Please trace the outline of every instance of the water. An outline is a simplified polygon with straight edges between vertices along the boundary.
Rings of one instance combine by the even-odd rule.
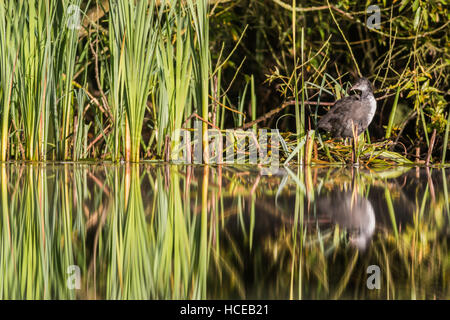
[[[206,167],[155,165],[126,166],[48,163],[37,165],[5,164],[1,166],[1,200],[0,299],[7,299],[336,299],[450,299],[449,216],[449,198],[450,172],[442,169],[396,168],[388,169],[314,168],[297,168],[281,169],[273,176],[264,176],[258,167]]]

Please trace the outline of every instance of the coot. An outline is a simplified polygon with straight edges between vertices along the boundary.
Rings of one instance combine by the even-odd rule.
[[[331,133],[335,138],[353,138],[352,125],[357,129],[357,134],[358,136],[367,129],[373,118],[376,110],[376,100],[373,94],[373,87],[368,79],[361,77],[351,88],[351,90],[358,90],[362,93],[345,97],[335,102],[335,103],[328,113],[323,116],[318,123],[318,128],[320,128]]]

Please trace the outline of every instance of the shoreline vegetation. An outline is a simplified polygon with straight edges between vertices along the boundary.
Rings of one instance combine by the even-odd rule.
[[[286,164],[343,164],[358,161],[365,165],[445,165],[449,162],[450,100],[449,8],[446,0],[432,1],[408,0],[396,1],[389,6],[380,1],[372,2],[380,8],[380,27],[369,29],[366,22],[370,15],[365,6],[351,0],[332,4],[328,1],[244,0],[178,0],[144,1],[120,0],[21,0],[0,3],[0,161],[107,161],[114,162],[171,161],[177,138],[172,133],[185,129],[193,133],[196,121],[200,120],[203,162],[209,163],[211,138],[207,131],[219,132],[225,141],[227,130],[250,130],[256,139],[260,129],[278,129],[283,142],[280,146],[280,160]],[[368,77],[374,86],[378,107],[373,123],[353,146],[315,131],[317,122],[335,101],[348,93],[349,85],[360,75]],[[248,143],[233,135],[236,145]],[[259,148],[270,149],[271,138]]]

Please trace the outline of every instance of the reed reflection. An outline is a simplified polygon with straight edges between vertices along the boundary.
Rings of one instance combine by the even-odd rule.
[[[144,165],[117,166],[105,164],[101,165],[14,165],[1,164],[0,299],[151,299],[262,298],[269,299],[292,298],[396,298],[403,299],[432,297],[449,298],[450,266],[448,251],[449,230],[448,173],[444,170],[420,170],[417,178],[415,170],[400,168],[382,170],[306,167],[282,168],[269,177],[253,167]],[[365,289],[366,267],[375,264],[382,270],[384,287],[376,292]],[[80,267],[80,291],[67,288],[67,269],[73,265]]]

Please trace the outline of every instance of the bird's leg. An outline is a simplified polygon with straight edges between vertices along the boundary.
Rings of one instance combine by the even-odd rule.
[[[343,139],[344,145],[345,146],[349,145],[348,144],[348,138],[345,138]]]
[[[354,164],[355,154],[353,146],[354,145],[353,138],[350,138],[351,142],[352,149],[351,158],[352,164]]]
[[[358,126],[353,123],[353,121],[352,120],[352,125],[353,141],[352,160],[354,165],[358,165],[359,164],[358,147]],[[353,161],[354,160],[356,161]]]

